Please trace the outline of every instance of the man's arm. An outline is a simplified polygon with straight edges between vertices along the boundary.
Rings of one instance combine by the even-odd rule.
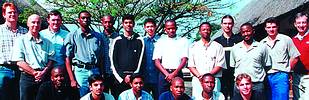
[[[28,63],[24,61],[17,61],[17,65],[25,72],[30,75],[34,76],[35,77],[38,73],[38,72],[34,70],[34,69],[30,67]]]
[[[170,75],[169,74],[164,68],[161,63],[161,59],[155,59],[155,65],[158,70],[163,74],[166,76]]]
[[[290,63],[291,70],[294,70],[294,68],[299,59],[299,57],[294,57],[296,58],[291,58],[289,59]]]
[[[167,76],[167,80],[171,80],[170,81],[175,77],[178,75],[178,74],[186,64],[188,59],[187,57],[183,57],[181,60],[181,62],[179,66],[178,66],[176,70],[169,75]]]
[[[71,87],[76,88],[78,87],[78,85],[74,77],[72,70],[71,61],[69,57],[66,57],[65,59],[65,63],[68,75],[70,79]]]

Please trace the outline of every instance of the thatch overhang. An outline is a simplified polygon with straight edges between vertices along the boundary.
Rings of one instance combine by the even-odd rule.
[[[293,24],[294,22],[294,15],[299,12],[304,12],[309,13],[309,0],[252,0],[252,2],[250,3],[241,10],[239,14],[235,16],[235,28],[236,32],[234,33],[238,33],[239,28],[242,23],[248,22],[252,23],[255,29],[255,39],[259,41],[260,40],[266,37],[267,35],[266,31],[264,29],[264,22],[267,18],[272,17],[276,17],[279,21],[280,19],[280,25],[279,32],[285,34],[289,36],[293,36],[294,35],[296,31]]]

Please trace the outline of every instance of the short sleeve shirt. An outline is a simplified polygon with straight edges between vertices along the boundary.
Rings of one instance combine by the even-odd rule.
[[[282,34],[278,34],[276,37],[275,42],[273,46],[271,45],[269,37],[264,38],[261,42],[267,45],[267,48],[271,57],[272,61],[272,67],[271,69],[279,70],[280,71],[289,72],[291,71],[290,66],[290,61],[289,63],[290,58],[295,58],[299,56],[300,54],[293,42],[291,38],[287,36]],[[269,73],[273,73],[277,71],[271,70],[267,72]]]
[[[18,39],[14,46],[15,49],[13,50],[12,61],[24,61],[28,63],[30,67],[31,67],[34,69],[40,69],[44,68],[47,64],[49,60],[54,60],[54,58],[53,57],[55,52],[52,45],[48,40],[43,38],[39,38],[38,42],[36,42],[30,33],[27,33],[27,34],[20,37]]]
[[[270,57],[268,53],[267,47],[265,45],[258,42],[254,41],[248,49],[245,46],[243,42],[241,42],[232,47],[230,58],[230,65],[231,67],[235,67],[235,71],[234,75],[235,77],[240,74],[243,73],[245,73],[251,76],[252,80],[252,82],[263,82],[266,75],[265,68],[267,66],[271,66],[271,61]]]
[[[222,46],[218,43],[215,41],[210,41],[208,45],[205,45],[203,41],[201,40],[200,40],[192,44],[189,50],[189,54],[188,67],[196,67],[200,74],[205,74],[210,72],[214,69],[213,68],[218,66],[222,68],[226,69],[225,58],[225,53]],[[222,70],[215,75],[217,77],[221,77],[222,75]]]
[[[152,96],[150,94],[145,91],[141,90],[141,96],[137,99],[134,94],[132,89],[127,89],[129,90],[124,91],[119,95],[118,100],[153,100]]]
[[[177,69],[180,63],[181,63],[181,59],[185,57],[187,58],[188,56],[188,49],[189,41],[185,38],[176,38],[178,37],[173,38],[165,37],[161,37],[155,45],[154,53],[153,56],[153,60],[157,59],[161,59],[162,61],[162,66],[166,69]]]

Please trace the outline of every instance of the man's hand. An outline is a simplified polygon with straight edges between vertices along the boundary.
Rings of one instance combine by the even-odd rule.
[[[168,82],[171,82],[173,78],[177,76],[178,73],[175,73],[175,71],[172,73],[167,75],[165,78]]]
[[[70,83],[71,83],[71,87],[77,89],[75,88],[79,88],[79,86],[75,80],[71,80]]]
[[[132,75],[126,75],[124,80],[126,84],[129,84],[130,82],[130,76]]]

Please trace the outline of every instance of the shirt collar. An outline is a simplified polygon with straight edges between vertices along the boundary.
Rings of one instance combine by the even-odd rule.
[[[37,43],[42,43],[44,41],[40,38],[40,34],[37,42],[35,39],[31,34],[32,33],[28,33],[24,36],[28,39],[27,40],[31,41],[35,41]]]
[[[156,42],[160,37],[159,35],[155,35],[152,39],[148,34],[145,38],[148,40],[152,40]]]
[[[299,33],[294,37],[300,40],[302,40],[309,32],[309,30],[307,30],[307,31],[302,37]]]
[[[209,47],[213,41],[214,40],[210,40],[206,45],[202,39],[201,38],[198,42],[198,44],[205,47]]]

